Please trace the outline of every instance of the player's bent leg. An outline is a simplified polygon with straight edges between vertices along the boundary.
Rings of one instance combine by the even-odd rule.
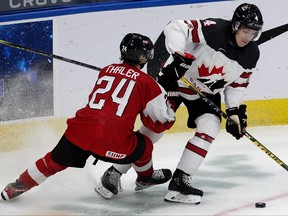
[[[98,193],[105,198],[109,199],[113,197],[123,190],[122,189],[120,181],[121,174],[126,174],[133,164],[118,164],[114,163],[109,169],[105,171],[105,172],[101,178],[100,183],[96,186],[94,190]],[[145,142],[146,147],[148,142],[148,146],[142,156],[138,161],[138,166],[144,166],[139,164],[145,160],[150,160],[150,156],[152,153],[153,146],[152,148],[151,142],[154,143],[158,141],[162,137],[163,133],[157,133],[153,132],[147,128],[143,124],[138,131],[138,142]],[[145,182],[140,180],[142,175],[138,175],[139,184],[136,182],[136,190],[140,190],[152,186],[151,181],[156,181],[156,176],[161,176],[158,174],[162,172],[162,176],[168,176],[170,175],[165,173],[172,171],[162,170],[158,170],[153,174],[153,170],[152,163],[149,167],[149,169],[144,172],[149,173],[149,175],[144,177]],[[107,182],[112,182],[112,176],[118,175],[117,172],[120,173],[119,182],[111,185],[110,183],[107,186]],[[112,168],[112,167],[116,170],[116,175]],[[158,179],[159,185],[163,178],[161,181]],[[141,182],[144,184],[140,187]],[[167,180],[164,181],[167,182],[171,177]]]
[[[46,180],[49,176],[54,175],[54,174],[67,168],[67,167],[60,164],[54,161],[51,157],[51,152],[49,152],[42,158],[36,161],[36,163],[20,175],[18,179],[14,182],[8,184],[1,193],[1,198],[6,201],[17,197],[34,187],[37,186]]]
[[[133,163],[133,167],[137,173],[138,174],[137,178],[135,182],[136,186],[135,190],[137,191],[145,189],[152,186],[161,184],[165,183],[171,179],[172,173],[169,169],[162,169],[154,170],[153,166],[152,157],[153,144],[149,138],[143,135],[143,136],[146,141],[146,148],[144,153],[141,158]]]
[[[120,164],[114,164],[107,170],[105,172],[101,178],[100,183],[96,186],[94,190],[98,193],[105,198],[109,199],[118,194],[119,190],[122,191],[120,180],[122,173],[125,173],[131,168],[132,164],[130,164],[138,159],[141,164],[143,159],[145,160],[149,159],[150,160],[152,152],[153,146],[150,140],[147,138],[149,141],[149,145],[147,145],[144,136],[137,132],[135,132],[135,134],[137,138],[137,143],[138,147],[144,147],[142,148],[137,148],[134,152],[130,152],[130,156],[132,155],[134,156],[130,157],[129,161],[125,161],[129,164],[124,165]],[[115,168],[115,167],[119,168],[119,170]]]
[[[212,143],[219,132],[220,125],[220,121],[218,117],[210,113],[199,116],[195,121],[197,126],[195,136],[188,141],[183,152],[180,160],[175,171],[171,180],[168,187],[169,191],[164,199],[165,201],[178,202],[188,203],[195,204],[200,203],[201,199],[203,195],[203,191],[197,189],[192,186],[192,177],[198,170],[200,166],[205,158],[208,151]]]

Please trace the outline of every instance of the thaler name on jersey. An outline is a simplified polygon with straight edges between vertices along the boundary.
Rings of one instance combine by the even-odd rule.
[[[133,70],[134,69],[129,69],[125,71],[125,68],[127,68],[123,66],[119,66],[111,65],[107,67],[106,72],[106,73],[115,74],[119,74],[132,79],[136,80],[137,78],[140,74],[140,73]]]

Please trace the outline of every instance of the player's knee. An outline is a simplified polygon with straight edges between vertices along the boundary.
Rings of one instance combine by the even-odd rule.
[[[42,160],[37,161],[36,165],[46,177],[53,175],[58,172],[63,170],[67,168],[67,166],[65,166],[53,160],[51,156],[52,154],[53,153],[49,152],[42,158]]]
[[[220,130],[220,120],[216,115],[208,113],[205,113],[197,118],[195,121],[196,125],[197,125],[196,130],[196,132],[203,133],[204,133],[215,139],[218,134]]]

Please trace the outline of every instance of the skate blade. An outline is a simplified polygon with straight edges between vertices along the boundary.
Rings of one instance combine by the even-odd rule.
[[[10,199],[7,193],[5,193],[7,192],[3,190],[1,193],[1,196],[2,200],[6,201],[9,200],[10,200]]]
[[[102,184],[101,181],[94,189],[94,191],[101,195],[103,197],[107,199],[111,199],[114,195],[111,191],[107,190]]]
[[[196,204],[196,205],[200,204],[201,200],[201,196],[197,195],[185,195],[180,193],[176,191],[169,191],[166,196],[165,195],[164,201],[171,202],[181,203],[192,204]]]

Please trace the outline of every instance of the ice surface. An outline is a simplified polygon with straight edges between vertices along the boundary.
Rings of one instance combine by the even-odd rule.
[[[10,202],[0,201],[0,215],[123,215],[127,216],[132,215],[209,215],[217,216],[224,215],[288,215],[288,175],[287,171],[245,137],[238,141],[222,130],[212,145],[208,154],[198,173],[194,177],[194,185],[204,191],[204,196],[200,205],[177,204],[164,202],[163,199],[167,191],[168,184],[153,187],[141,192],[134,192],[136,173],[131,169],[121,178],[123,191],[111,200],[105,200],[94,192],[94,188],[103,173],[111,164],[99,161],[96,166],[92,166],[93,158],[89,158],[84,169],[70,168],[49,178],[42,184]],[[1,189],[5,187],[7,183],[14,181],[27,167],[53,148],[55,143],[48,144],[42,143],[37,147],[33,146],[17,151],[4,152],[0,153],[0,169],[1,173],[0,184]],[[186,143],[193,135],[193,131],[189,133],[165,134],[161,140],[155,145],[154,154],[154,168],[166,167],[174,171]],[[266,147],[287,164],[288,160],[288,126],[250,127],[248,131]],[[266,202],[266,208],[255,208],[255,202]],[[33,138],[39,140],[40,133]],[[48,136],[48,140],[54,139]]]

